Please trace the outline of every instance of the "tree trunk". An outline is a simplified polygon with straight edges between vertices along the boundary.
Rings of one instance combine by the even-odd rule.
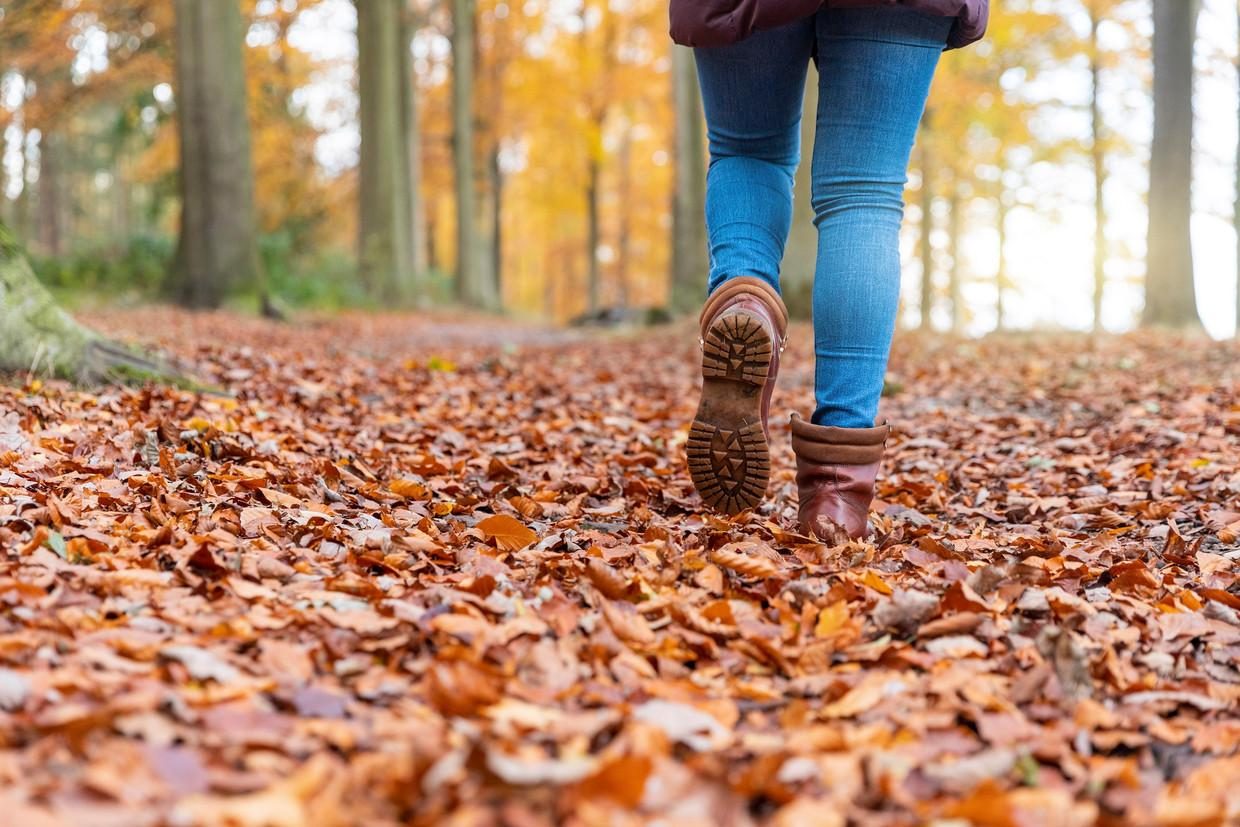
[[[114,344],[77,322],[60,308],[35,276],[15,239],[4,225],[0,225],[0,372],[52,376],[86,383],[107,380],[178,380],[171,370],[152,359]]]
[[[1142,320],[1144,325],[1182,328],[1201,326],[1196,307],[1191,239],[1192,191],[1193,87],[1193,58],[1199,0],[1153,0],[1154,109],[1153,141],[1151,146],[1146,301]]]
[[[1004,291],[1008,284],[1007,247],[1007,224],[1009,208],[1007,203],[1005,194],[1001,193],[997,199],[997,229],[998,257],[996,273],[996,330],[1001,331],[1006,330],[1006,307],[1004,297]]]
[[[587,162],[586,205],[587,209],[587,226],[586,249],[588,272],[588,311],[592,313],[600,308],[601,280],[599,249],[601,239],[600,222],[600,162],[594,151],[594,147],[590,147]],[[601,132],[601,124],[596,127]]]
[[[1091,159],[1094,181],[1094,205],[1095,213],[1094,246],[1093,331],[1097,333],[1103,330],[1102,315],[1105,296],[1106,278],[1105,267],[1107,258],[1106,217],[1104,194],[1106,179],[1105,156],[1103,144],[1103,124],[1100,106],[1100,78],[1101,72],[1098,37],[1098,31],[1101,20],[1097,7],[1097,0],[1090,0],[1088,6],[1091,23],[1089,44],[1091,84],[1090,99],[1091,131]]]
[[[51,132],[44,132],[39,143],[38,229],[40,246],[44,255],[58,257],[64,254],[64,201],[63,138]]]
[[[781,270],[781,289],[790,314],[793,318],[808,319],[811,315],[813,286],[816,269],[818,250],[818,231],[815,225],[812,201],[812,154],[814,144],[819,85],[817,72],[811,67],[804,94],[801,127],[801,160],[796,173],[793,222],[787,245]]]
[[[919,149],[921,183],[919,197],[920,215],[919,256],[921,264],[920,295],[920,329],[927,332],[933,329],[934,270],[933,239],[933,200],[932,157],[924,137]],[[923,129],[929,130],[929,111],[927,111],[923,124]]]
[[[19,237],[26,238],[32,237],[30,224],[32,205],[34,201],[32,197],[34,186],[31,169],[32,165],[30,160],[31,152],[30,137],[28,132],[23,132],[20,140],[21,174],[22,188],[18,195],[14,209],[15,217],[15,228],[18,233]]]
[[[630,110],[624,113],[624,128],[618,153],[618,203],[619,215],[616,243],[617,247],[616,268],[617,304],[623,308],[629,308],[631,301],[632,219],[632,163],[633,121]]]
[[[500,158],[500,147],[497,141],[489,155],[490,202],[491,213],[489,221],[491,234],[489,249],[491,256],[489,275],[492,281],[492,289],[501,307],[503,303],[503,228],[502,224],[503,212],[504,178]]]
[[[1237,246],[1237,259],[1235,303],[1236,307],[1235,320],[1235,336],[1240,339],[1240,139],[1237,143],[1235,166],[1235,200],[1233,212],[1233,224],[1235,229]],[[1240,82],[1240,2],[1237,2],[1237,11],[1238,55],[1236,63],[1237,78]],[[1237,113],[1240,120],[1240,106],[1238,106]]]
[[[428,270],[427,223],[425,205],[421,190],[422,174],[422,148],[418,104],[417,85],[412,58],[412,43],[418,27],[411,11],[407,7],[402,9],[400,43],[401,65],[401,95],[404,118],[404,133],[408,155],[407,159],[410,219],[409,242],[415,288],[417,279]]]
[[[232,286],[262,285],[254,201],[254,180],[243,61],[243,26],[239,4],[232,0],[176,0],[177,86],[177,117],[180,140],[180,189],[182,204],[180,233],[171,281],[175,300],[190,308],[218,307]]]
[[[671,298],[672,308],[680,312],[689,312],[700,306],[705,298],[709,268],[708,246],[705,227],[706,151],[705,128],[692,50],[674,45],[672,70],[675,117],[675,189],[673,199]]]
[[[952,332],[958,334],[962,332],[966,321],[963,303],[962,281],[963,273],[960,250],[962,227],[962,204],[960,196],[960,184],[954,181],[950,193],[948,206],[949,214],[948,243],[950,263],[949,278],[949,292],[951,308],[951,315],[950,319]]]
[[[416,293],[413,281],[411,172],[407,128],[410,115],[408,77],[404,71],[408,64],[401,55],[406,50],[401,0],[356,0],[360,131],[358,259],[361,277],[373,296],[386,303],[407,303]]]
[[[452,0],[452,31],[451,44],[453,60],[452,107],[457,229],[457,266],[456,283],[458,299],[468,306],[494,310],[497,305],[492,283],[481,266],[476,208],[473,122],[474,76],[474,30],[475,0]]]

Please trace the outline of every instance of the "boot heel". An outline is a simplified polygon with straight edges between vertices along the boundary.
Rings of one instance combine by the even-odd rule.
[[[701,401],[691,428],[686,450],[690,474],[696,489],[708,506],[731,515],[756,507],[765,496],[770,474],[769,450],[762,422],[762,391],[769,373],[773,343],[765,325],[748,313],[734,312],[715,320],[704,335],[702,365],[703,385]]]

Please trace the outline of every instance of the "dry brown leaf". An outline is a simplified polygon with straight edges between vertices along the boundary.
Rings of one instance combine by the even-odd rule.
[[[734,544],[720,548],[711,553],[710,558],[716,565],[736,572],[747,577],[758,578],[767,578],[774,577],[779,574],[780,568],[777,564],[766,558],[753,555],[742,550]]]
[[[519,521],[510,516],[501,514],[488,517],[478,522],[477,527],[487,539],[494,540],[498,548],[504,551],[517,551],[533,543],[538,539],[537,534]]]

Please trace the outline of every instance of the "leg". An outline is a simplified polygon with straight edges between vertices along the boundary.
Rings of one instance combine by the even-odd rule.
[[[951,20],[898,9],[829,9],[816,15],[820,89],[812,173],[812,202],[819,234],[818,260],[813,299],[816,363],[816,407],[813,424],[851,428],[871,428],[876,416],[896,320],[900,282],[899,232],[903,215],[903,195],[909,158],[932,78],[951,26]]]
[[[706,199],[706,219],[710,250],[709,290],[713,292],[724,280],[738,276],[756,276],[778,290],[779,266],[791,225],[793,181],[800,154],[800,125],[804,84],[814,43],[814,22],[811,18],[774,30],[761,32],[729,47],[695,49],[708,133],[710,155]]]
[[[799,158],[800,121],[805,78],[815,39],[812,17],[723,48],[695,50],[712,153],[707,179],[706,220],[711,252],[710,294],[701,316],[702,394],[685,449],[694,485],[708,505],[732,514],[757,506],[765,495],[770,473],[768,430],[769,404],[779,366],[779,348],[786,332],[786,311],[778,292],[779,266],[791,224],[793,179]]]

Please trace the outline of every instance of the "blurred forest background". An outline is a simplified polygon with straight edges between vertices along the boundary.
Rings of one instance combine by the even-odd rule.
[[[663,0],[0,0],[0,220],[23,239],[42,281],[66,302],[167,300],[193,308],[261,303],[264,308],[456,304],[561,322],[590,314],[692,308],[700,301],[706,268],[701,218],[706,154],[691,53],[669,43]],[[1127,329],[1142,324],[1206,328],[1215,336],[1231,335],[1240,306],[1236,275],[1240,212],[1237,136],[1237,3],[1228,0],[1001,0],[985,43],[943,57],[909,178],[904,324],[976,334],[1000,328]],[[806,312],[815,245],[805,181],[785,268],[785,290],[794,309]]]

